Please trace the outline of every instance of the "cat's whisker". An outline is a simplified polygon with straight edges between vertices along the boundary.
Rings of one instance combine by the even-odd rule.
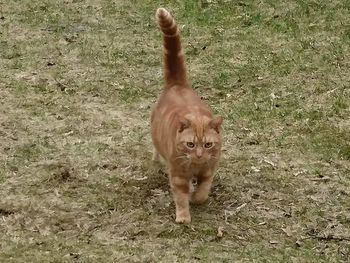
[[[174,159],[178,160],[176,159],[182,159],[187,158],[185,159],[189,158],[185,155],[181,156],[179,156]]]

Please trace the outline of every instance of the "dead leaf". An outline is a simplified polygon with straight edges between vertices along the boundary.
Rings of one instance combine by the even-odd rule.
[[[223,233],[224,228],[221,226],[219,226],[217,230],[217,237],[219,237],[219,238],[223,237],[224,231]]]
[[[258,168],[254,166],[251,166],[252,171],[255,172],[259,172],[262,171]]]
[[[290,227],[285,227],[287,228],[281,228],[281,229],[288,237],[292,236],[291,230]]]

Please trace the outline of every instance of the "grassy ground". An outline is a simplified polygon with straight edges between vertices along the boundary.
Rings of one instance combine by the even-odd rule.
[[[324,1],[267,1],[193,0],[180,1],[72,0],[0,0],[0,262],[324,262],[350,262],[350,252],[350,44],[350,2],[346,0]],[[151,162],[151,145],[149,129],[149,112],[162,86],[161,59],[161,37],[154,20],[155,9],[162,5],[173,12],[181,28],[191,78],[194,87],[216,112],[224,116],[224,153],[209,202],[205,206],[192,207],[193,224],[187,226],[174,224],[174,206],[169,191],[165,168]]]

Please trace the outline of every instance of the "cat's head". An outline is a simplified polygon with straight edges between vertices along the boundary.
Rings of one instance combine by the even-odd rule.
[[[209,163],[217,160],[220,154],[221,146],[220,128],[223,120],[221,116],[210,118],[206,116],[196,117],[189,115],[180,118],[178,128],[176,140],[176,148],[180,159],[185,159],[185,161],[196,164]]]

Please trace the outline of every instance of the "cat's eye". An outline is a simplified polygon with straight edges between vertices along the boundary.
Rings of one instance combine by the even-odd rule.
[[[193,142],[187,142],[186,145],[188,148],[194,148],[194,146],[195,146]]]
[[[212,147],[214,145],[212,144],[214,143],[208,142],[204,144],[204,147],[207,148],[207,149]]]

